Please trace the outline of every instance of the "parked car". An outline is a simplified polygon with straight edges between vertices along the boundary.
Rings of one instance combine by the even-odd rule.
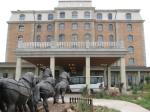
[[[85,76],[73,76],[75,77],[71,77],[71,84],[69,85],[70,89],[70,92],[81,92],[81,90],[87,86],[85,82]],[[89,86],[90,90],[94,92],[97,92],[101,90],[101,88],[104,88],[104,85],[103,76],[91,76],[90,79],[91,79],[90,82],[91,84]]]

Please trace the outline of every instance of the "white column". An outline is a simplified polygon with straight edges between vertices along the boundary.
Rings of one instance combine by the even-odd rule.
[[[16,72],[15,79],[18,81],[21,75],[21,57],[17,57],[16,68]]]
[[[90,57],[86,57],[86,83],[89,88],[90,82]]]
[[[38,69],[39,69],[36,65],[35,70],[35,75],[38,76],[39,74],[38,73]]]
[[[108,69],[104,68],[104,84],[106,88],[107,84],[107,72],[106,74],[107,70]]]
[[[108,90],[111,86],[111,66],[108,66],[108,86],[107,84],[108,88]]]
[[[123,57],[121,57],[121,64],[120,69],[121,79],[121,83],[123,83],[122,93],[125,94],[126,94],[127,90],[127,86],[126,81],[127,80],[126,77],[125,62],[125,58]]]
[[[53,77],[54,79],[55,77],[55,57],[50,57],[50,67]]]
[[[137,81],[138,79],[138,84],[140,84],[141,78],[141,74],[139,70],[138,72],[138,76]]]

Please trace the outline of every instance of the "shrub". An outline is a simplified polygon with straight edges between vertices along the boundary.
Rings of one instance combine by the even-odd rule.
[[[88,96],[89,94],[89,90],[87,85],[86,87],[82,88],[81,91],[82,96]]]
[[[95,96],[97,98],[103,98],[107,95],[105,91],[103,90],[104,91],[97,92]]]
[[[77,103],[77,110],[80,112],[91,112],[91,109],[88,103],[87,105],[87,102],[83,101],[79,101],[81,102]]]

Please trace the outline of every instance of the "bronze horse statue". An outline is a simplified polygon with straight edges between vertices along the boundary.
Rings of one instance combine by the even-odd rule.
[[[17,112],[19,109],[19,112],[23,112],[23,108],[23,107],[27,107],[25,106],[27,102],[32,95],[32,87],[33,89],[35,85],[35,81],[34,74],[32,72],[28,72],[20,78],[18,82],[16,80],[12,79],[4,78],[0,79],[0,108],[2,112]],[[32,106],[31,108],[30,106],[30,110],[33,112]],[[24,110],[26,112],[29,110],[27,109]]]
[[[44,72],[41,82],[40,82],[35,86],[34,93],[34,98],[35,108],[37,112],[37,104],[40,100],[41,98],[43,101],[43,105],[46,112],[49,112],[48,105],[48,98],[53,97],[54,97],[55,93],[55,88],[54,90],[55,82],[55,81],[52,76],[51,72],[49,68],[46,68],[44,71]]]
[[[55,89],[56,94],[55,95],[54,100],[54,104],[57,103],[58,103],[59,95],[61,95],[62,103],[65,103],[64,98],[66,92],[69,87],[70,77],[69,73],[68,73],[65,71],[64,71],[60,74],[59,79],[60,81],[56,84]]]

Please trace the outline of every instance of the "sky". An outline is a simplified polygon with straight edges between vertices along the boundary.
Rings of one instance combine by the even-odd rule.
[[[6,41],[7,39],[7,26],[8,28],[7,22],[9,19],[11,15],[11,11],[22,10],[53,10],[58,4],[58,0],[2,0],[0,3],[0,62],[5,62]],[[92,3],[93,7],[96,7],[96,9],[141,9],[141,11],[140,13],[143,19],[144,21],[145,19],[144,26],[145,43],[146,53],[146,64],[149,68],[150,66],[150,39],[149,35],[150,17],[150,12],[149,14],[150,9],[149,0],[92,0]]]

